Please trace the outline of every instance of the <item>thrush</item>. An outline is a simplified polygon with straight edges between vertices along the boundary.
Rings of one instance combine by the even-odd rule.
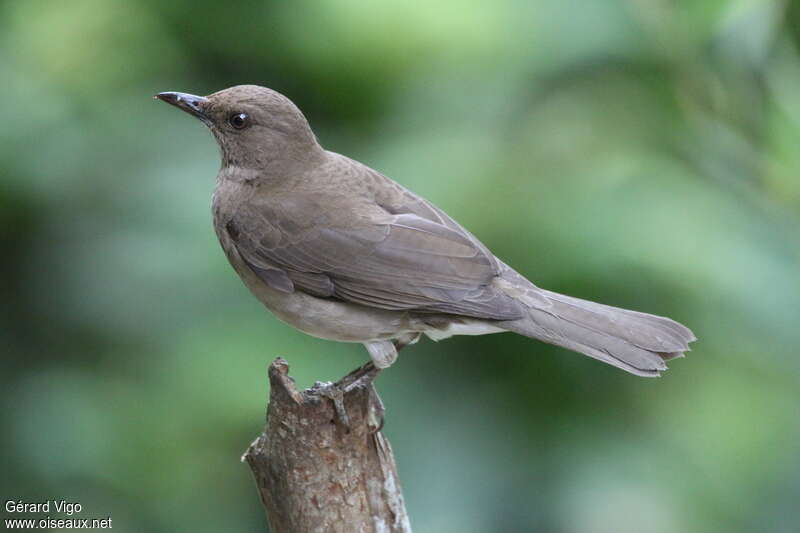
[[[510,331],[581,353],[639,376],[654,377],[667,368],[665,361],[682,356],[696,338],[688,328],[671,319],[596,303],[539,288],[491,253],[485,245],[435,205],[373,169],[350,158],[322,148],[303,114],[288,98],[275,91],[250,84],[228,88],[205,97],[168,91],[155,96],[200,119],[211,131],[220,147],[222,162],[212,200],[214,228],[228,260],[251,292],[282,321],[314,337],[364,345],[378,370],[392,365],[400,348],[418,341],[422,334],[436,341],[455,335],[478,335]]]

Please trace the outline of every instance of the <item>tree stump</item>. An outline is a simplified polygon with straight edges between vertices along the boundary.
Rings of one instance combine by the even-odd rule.
[[[270,395],[264,432],[250,446],[243,456],[252,470],[266,513],[271,533],[412,533],[409,522],[390,444],[380,431],[383,418],[382,404],[372,384],[361,385],[350,374],[335,384],[321,383],[301,392],[297,390],[293,379],[288,375],[288,363],[280,357],[269,366]],[[331,389],[341,394],[337,403],[331,400]]]

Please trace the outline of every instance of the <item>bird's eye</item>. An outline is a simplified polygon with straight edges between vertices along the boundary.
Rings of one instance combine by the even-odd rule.
[[[235,113],[229,117],[229,122],[232,127],[236,129],[242,129],[249,125],[249,116],[245,113]]]

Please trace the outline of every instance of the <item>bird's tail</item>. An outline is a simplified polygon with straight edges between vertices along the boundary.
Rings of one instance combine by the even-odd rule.
[[[690,329],[668,318],[623,309],[596,303],[536,288],[540,302],[529,309],[527,318],[501,323],[505,329],[579,352],[639,376],[656,377],[667,368],[665,361],[682,356],[690,349],[688,344],[696,339]]]

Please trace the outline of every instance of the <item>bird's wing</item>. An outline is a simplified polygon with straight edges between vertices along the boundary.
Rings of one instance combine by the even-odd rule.
[[[392,211],[377,207],[368,215],[357,216],[321,206],[311,197],[296,197],[249,202],[238,209],[225,228],[245,262],[265,282],[277,290],[289,291],[298,290],[321,297],[332,298],[384,309],[447,313],[502,320],[518,318],[522,312],[518,303],[491,285],[500,268],[497,260],[472,236],[438,210],[412,194],[409,208],[395,202]],[[429,210],[430,219],[417,213],[423,208]]]

